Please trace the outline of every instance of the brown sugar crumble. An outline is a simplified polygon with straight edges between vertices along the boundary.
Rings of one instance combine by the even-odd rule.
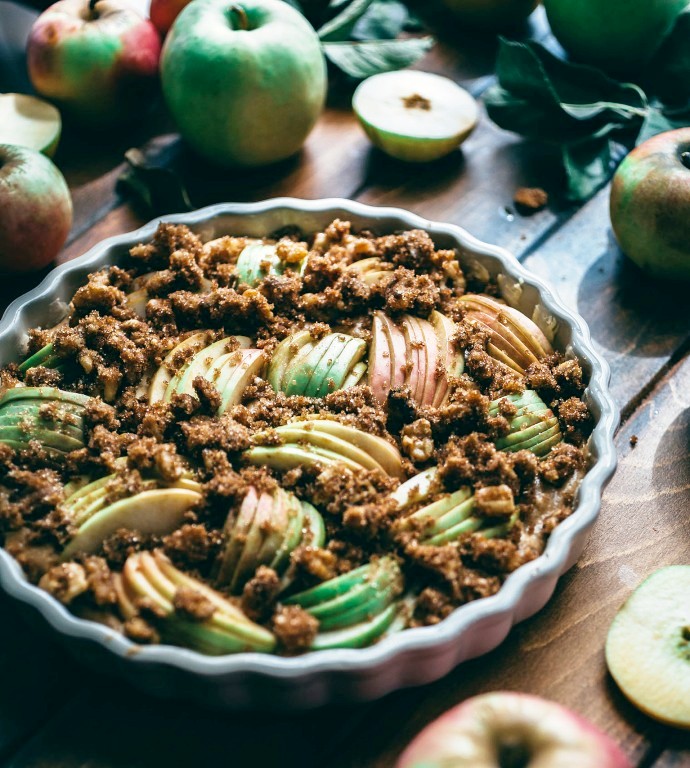
[[[539,211],[546,207],[548,203],[548,195],[542,188],[537,188],[519,187],[514,194],[513,201],[518,212],[523,215],[530,215]]]
[[[54,327],[30,331],[26,364],[11,363],[0,370],[0,543],[19,561],[29,579],[81,617],[106,623],[138,644],[173,643],[211,654],[258,650],[292,655],[324,647],[361,647],[401,628],[436,624],[466,602],[494,594],[512,571],[543,553],[551,530],[573,512],[576,488],[586,469],[587,441],[594,422],[583,398],[587,380],[578,360],[553,350],[543,331],[503,302],[498,281],[462,266],[454,250],[437,248],[427,232],[416,230],[378,236],[337,219],[318,234],[285,230],[262,240],[225,235],[206,243],[186,227],[161,223],[152,241],[135,246],[120,264],[97,271],[74,293],[67,318]],[[534,212],[549,202],[544,190],[520,188],[514,198],[519,211]],[[352,356],[346,370],[339,367],[346,348]],[[414,94],[409,107],[425,108]]]

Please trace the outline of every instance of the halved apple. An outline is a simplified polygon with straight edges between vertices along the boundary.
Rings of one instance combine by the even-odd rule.
[[[56,107],[44,100],[31,95],[12,93],[0,94],[0,144],[9,144],[23,146],[41,152],[49,157],[53,156],[58,146],[62,126],[60,114]]]
[[[690,588],[690,565],[676,565],[659,569],[641,583],[618,612],[610,628],[606,643],[606,659],[610,673],[625,695],[646,714],[669,725],[690,729]]]

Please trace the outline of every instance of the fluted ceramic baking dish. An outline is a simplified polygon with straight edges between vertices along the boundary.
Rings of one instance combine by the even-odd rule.
[[[214,658],[173,646],[139,646],[102,625],[75,617],[49,594],[28,583],[16,561],[0,548],[0,586],[38,620],[49,625],[78,659],[105,672],[122,675],[141,688],[158,695],[180,697],[228,708],[307,708],[336,702],[372,700],[398,688],[436,681],[461,662],[492,650],[504,640],[512,626],[539,611],[553,594],[558,577],[573,565],[582,551],[599,511],[602,491],[617,464],[613,440],[619,412],[608,390],[609,368],[593,348],[584,320],[568,310],[545,283],[522,267],[509,252],[481,242],[457,226],[432,222],[400,209],[373,207],[337,198],[313,201],[282,198],[251,204],[219,204],[186,214],[167,216],[162,220],[188,225],[206,240],[230,233],[261,237],[287,226],[296,226],[306,233],[321,231],[334,217],[352,221],[354,229],[370,229],[379,234],[414,228],[426,229],[439,247],[456,249],[463,267],[500,276],[505,299],[531,317],[536,307],[539,321],[555,328],[554,346],[578,357],[590,381],[585,396],[596,423],[589,444],[589,468],[579,488],[575,510],[551,535],[543,555],[512,573],[497,594],[460,607],[438,625],[406,630],[365,649],[318,651],[292,658],[249,653]],[[0,323],[0,365],[21,358],[28,328],[57,322],[74,292],[92,270],[118,262],[131,246],[151,238],[158,224],[158,219],[133,232],[105,240],[81,257],[53,270],[38,287],[12,303]]]

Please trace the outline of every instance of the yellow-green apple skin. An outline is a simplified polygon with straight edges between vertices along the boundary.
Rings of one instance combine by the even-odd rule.
[[[224,0],[194,0],[178,16],[165,41],[162,57],[161,72],[164,97],[181,134],[192,148],[211,163],[223,166],[262,166],[287,158],[299,150],[322,111],[327,83],[325,60],[315,31],[301,14],[281,0],[248,0],[234,4]]]
[[[539,4],[539,0],[442,0],[443,6],[449,10],[462,24],[486,30],[499,30],[517,25],[525,20]]]
[[[41,268],[53,261],[66,239],[72,223],[72,205],[69,191],[63,176],[50,159],[35,150],[14,145],[0,145],[0,273],[27,272]]]
[[[612,183],[610,199],[610,215],[613,230],[623,252],[643,270],[653,276],[664,279],[690,281],[690,153],[690,128],[682,128],[654,136],[634,149],[619,166]]]
[[[557,39],[576,60],[618,73],[640,71],[658,49],[665,35],[670,31],[678,14],[687,4],[689,0],[544,0],[544,5],[551,28]]]
[[[553,702],[523,693],[499,691],[476,696],[451,709],[429,725],[414,739],[395,764],[395,768],[487,768],[501,765],[530,766],[545,768],[631,768],[631,764],[613,740],[577,714]]]
[[[149,106],[158,84],[158,68],[161,46],[159,35],[153,24],[121,0],[99,0],[91,6],[88,0],[60,0],[39,16],[32,28],[27,44],[27,62],[31,82],[38,93],[57,103],[66,114],[90,125],[109,126],[141,118],[141,110]]]
[[[605,649],[607,665],[614,680],[633,704],[650,716],[672,726],[690,729],[690,600],[690,565],[674,565],[659,569],[646,578],[637,588],[618,612],[609,630]]]

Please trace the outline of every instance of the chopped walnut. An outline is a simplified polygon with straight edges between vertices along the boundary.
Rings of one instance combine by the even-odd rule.
[[[401,444],[403,452],[415,463],[423,463],[429,460],[433,454],[434,448],[434,443],[432,435],[431,423],[425,418],[421,418],[402,428],[402,435]]]

